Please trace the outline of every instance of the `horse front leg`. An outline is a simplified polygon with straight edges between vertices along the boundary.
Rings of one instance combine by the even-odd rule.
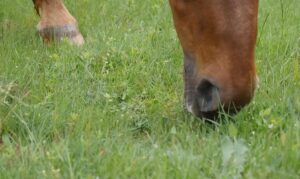
[[[65,38],[69,39],[71,43],[76,45],[80,45],[84,44],[84,39],[81,34],[78,27],[77,20],[73,17],[65,6],[62,0],[33,0],[35,7],[37,12],[41,18],[39,23],[38,23],[37,27],[39,34],[43,39],[46,42],[59,41]]]

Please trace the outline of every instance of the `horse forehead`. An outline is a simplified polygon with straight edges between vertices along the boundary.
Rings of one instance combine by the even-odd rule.
[[[219,1],[211,0],[209,2],[200,0],[170,0],[170,3],[173,10],[173,14],[178,21],[176,23],[181,26],[189,24],[197,24],[203,28],[208,28],[211,26],[218,27],[218,30],[222,32],[231,21],[235,21],[242,17],[243,10],[237,6],[233,5],[224,5],[224,3],[220,3]],[[180,27],[183,28],[185,27]]]
[[[253,10],[255,10],[257,5],[257,1],[255,0],[251,1],[247,0],[169,0],[172,8],[176,11],[174,12],[182,16],[186,15],[190,16],[191,14],[196,15],[203,15],[218,16],[218,18],[226,16],[227,17],[240,17],[244,14],[249,14],[257,13]]]

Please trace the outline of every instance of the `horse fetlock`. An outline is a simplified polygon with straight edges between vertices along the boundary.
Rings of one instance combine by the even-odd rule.
[[[71,25],[57,26],[45,27],[39,28],[38,26],[38,32],[45,42],[49,42],[56,41],[58,42],[65,38],[69,40],[72,44],[79,45],[83,45],[84,43],[84,39],[78,28],[76,24],[69,24]]]

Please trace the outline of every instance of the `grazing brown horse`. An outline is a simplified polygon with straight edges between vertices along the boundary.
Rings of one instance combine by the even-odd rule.
[[[229,111],[235,112],[250,102],[253,96],[256,85],[255,51],[257,28],[258,0],[169,0],[172,9],[175,26],[184,52],[184,66],[185,96],[187,109],[198,116],[204,116],[209,117],[214,116],[221,106],[226,112]]]
[[[175,26],[184,54],[185,101],[188,110],[197,116],[210,118],[215,116],[221,108],[228,112],[236,112],[251,101],[256,87],[256,71],[254,59],[257,30],[258,0],[169,0],[171,7]],[[34,0],[36,9],[41,18],[38,28],[41,36],[47,41],[55,39],[59,40],[63,37],[67,37],[74,43],[79,45],[83,44],[84,40],[78,29],[75,18],[68,11],[61,0]]]

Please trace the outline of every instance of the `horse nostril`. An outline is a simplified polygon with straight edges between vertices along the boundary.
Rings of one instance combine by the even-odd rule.
[[[216,111],[220,102],[219,92],[218,88],[209,81],[205,79],[201,81],[197,88],[197,98],[198,110],[201,112],[209,112]]]

